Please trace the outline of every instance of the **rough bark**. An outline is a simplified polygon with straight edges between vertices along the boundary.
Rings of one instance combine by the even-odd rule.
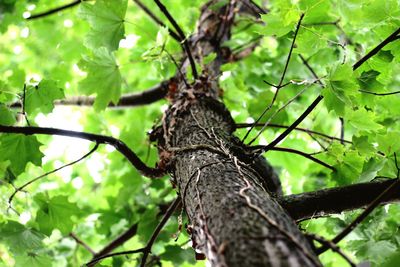
[[[250,1],[236,1],[232,0],[218,8],[217,1],[211,1],[203,6],[196,33],[189,38],[191,52],[196,60],[202,67],[202,74],[194,83],[189,85],[181,80],[178,91],[172,98],[172,102],[164,117],[162,129],[155,132],[158,137],[160,164],[169,167],[173,182],[177,187],[190,222],[187,230],[191,234],[194,248],[204,254],[213,266],[245,267],[260,266],[322,266],[310,245],[291,218],[276,200],[275,196],[280,194],[280,185],[271,168],[260,170],[259,165],[254,167],[253,157],[233,134],[235,124],[225,106],[217,100],[219,93],[218,80],[221,65],[228,61],[230,56],[229,49],[223,47],[223,43],[230,38],[230,30],[237,12],[251,14],[256,13],[250,7],[255,5]],[[217,58],[207,65],[202,65],[203,58],[211,53],[215,53]],[[188,60],[183,60],[180,73],[187,73],[189,64]]]
[[[321,266],[311,247],[290,217],[263,185],[263,180],[251,166],[246,151],[236,144],[232,135],[234,124],[230,114],[220,102],[207,96],[207,94],[199,90],[179,100],[168,110],[164,123],[164,142],[159,145],[170,152],[160,154],[164,155],[172,153],[172,175],[182,198],[190,223],[187,230],[191,233],[194,248],[204,253],[213,266]]]

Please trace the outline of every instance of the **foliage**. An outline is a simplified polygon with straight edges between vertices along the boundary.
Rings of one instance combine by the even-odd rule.
[[[400,87],[400,48],[398,40],[388,44],[353,72],[353,64],[400,27],[400,9],[398,0],[319,0],[276,0],[269,3],[270,12],[257,21],[251,16],[239,16],[231,38],[225,45],[235,52],[251,44],[251,40],[259,42],[254,51],[242,60],[225,64],[219,82],[224,91],[223,100],[237,122],[254,122],[273,98],[276,89],[262,81],[277,84],[281,77],[300,14],[305,13],[284,82],[292,81],[280,90],[278,98],[260,122],[264,122],[302,89],[307,89],[270,120],[272,124],[291,125],[320,93],[325,97],[323,101],[300,126],[340,138],[341,132],[340,117],[344,122],[344,139],[353,142],[349,144],[294,130],[279,146],[315,154],[317,158],[335,167],[333,171],[297,155],[275,151],[267,152],[266,157],[279,172],[286,194],[302,192],[372,180],[378,177],[397,177],[394,152],[400,152],[398,138],[400,134],[400,94],[376,95],[398,91]],[[43,0],[7,0],[0,3],[0,125],[7,125],[55,127],[108,135],[121,139],[151,167],[157,160],[157,150],[150,144],[146,134],[160,119],[167,104],[165,100],[132,109],[106,109],[110,102],[116,104],[123,93],[140,92],[174,76],[176,71],[170,55],[179,60],[182,55],[180,45],[167,35],[167,29],[156,24],[132,1],[88,1],[49,16],[32,20],[24,18],[70,2]],[[142,176],[110,146],[103,146],[82,163],[62,170],[29,185],[12,200],[13,210],[9,209],[8,197],[20,186],[38,176],[79,158],[89,151],[89,142],[61,137],[0,134],[0,266],[79,266],[93,257],[68,234],[73,233],[97,252],[132,225],[138,222],[138,233],[118,250],[143,248],[162,215],[162,208],[177,196],[167,178],[152,181]],[[400,210],[398,206],[389,205],[377,210],[339,245],[356,261],[369,261],[375,266],[398,266],[400,246],[399,223]],[[175,241],[179,216],[173,215],[152,248],[152,254],[160,257],[165,266],[204,266],[204,262],[195,260],[194,253],[188,244],[190,238],[184,230]],[[163,1],[188,36],[194,31],[203,1],[182,1]],[[349,223],[360,212],[354,211],[335,216],[302,222],[303,229],[331,238]],[[78,95],[95,95],[94,108],[54,106],[54,101]],[[103,261],[104,266],[137,266],[141,254],[134,254],[126,258],[117,257]],[[256,141],[260,144],[269,143],[283,130],[269,126]],[[341,266],[345,264],[338,254],[327,252],[320,257],[326,266]],[[147,3],[156,16],[164,18],[154,3]],[[303,63],[302,57],[316,71],[316,78]],[[14,102],[23,104],[24,110],[11,107]],[[242,138],[248,130],[238,129],[237,135]],[[257,134],[255,129],[246,140],[250,140]]]

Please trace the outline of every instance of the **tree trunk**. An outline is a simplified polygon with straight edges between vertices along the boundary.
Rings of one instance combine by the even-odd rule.
[[[246,153],[234,140],[232,133],[234,129],[233,120],[223,104],[212,98],[206,96],[207,87],[193,91],[189,90],[187,96],[180,99],[167,111],[163,127],[164,141],[159,147],[169,148],[169,153],[159,153],[164,156],[172,152],[171,160],[173,181],[177,186],[190,222],[187,230],[191,234],[194,248],[200,252],[204,253],[213,266],[239,266],[321,266],[309,243],[286,212],[264,187],[262,179],[252,167],[245,162],[250,162]]]
[[[233,135],[235,128],[234,122],[225,106],[217,100],[219,88],[217,83],[221,65],[230,60],[230,50],[223,47],[223,43],[230,39],[230,32],[236,13],[258,16],[258,12],[253,11],[254,4],[249,0],[233,1],[227,3],[222,1],[210,1],[203,6],[196,32],[188,39],[191,52],[196,62],[202,62],[205,57],[211,53],[216,53],[215,59],[207,65],[202,64],[202,75],[189,86],[180,75],[176,94],[171,96],[172,104],[164,116],[162,130],[158,132],[160,164],[168,167],[182,199],[184,207],[190,222],[187,230],[192,236],[193,247],[204,254],[213,266],[245,267],[260,266],[321,266],[309,243],[286,212],[275,199],[275,195],[281,192],[272,170],[260,171],[260,165],[256,167],[252,156]],[[179,71],[184,74],[188,71],[189,61],[185,59]],[[218,8],[217,2],[223,5]]]

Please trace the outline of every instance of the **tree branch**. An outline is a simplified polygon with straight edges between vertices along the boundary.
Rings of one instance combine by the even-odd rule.
[[[311,130],[304,128],[299,127],[295,127],[294,130],[303,132],[314,135],[318,135],[327,139],[340,141],[344,141],[345,143],[352,144],[352,142],[347,140],[341,140],[340,138],[333,136],[328,135],[323,133]],[[236,128],[245,128],[250,127],[254,124],[250,123],[237,123],[236,126]],[[286,129],[290,127],[290,126],[281,125],[277,124],[268,124],[269,127],[280,128]],[[260,127],[264,125],[263,123],[258,123],[257,122],[256,127]]]
[[[133,0],[145,13],[159,25],[163,27],[167,27],[166,26],[157,16],[140,1],[138,0]],[[173,39],[174,39],[179,42],[181,42],[182,41],[178,34],[172,30],[173,29],[168,28],[169,33]]]
[[[16,188],[9,198],[8,201],[9,208],[10,208],[15,211],[12,207],[12,201],[16,194],[19,192],[23,191],[24,188],[37,181],[49,175],[67,167],[75,164],[83,160],[88,157],[98,149],[99,143],[96,142],[95,146],[87,153],[79,158],[79,159],[73,161],[61,166],[61,167],[54,169],[39,176],[23,184],[23,185]]]
[[[38,134],[49,135],[53,135],[66,136],[70,137],[83,139],[98,143],[99,144],[108,144],[112,146],[117,150],[143,175],[152,178],[162,177],[164,175],[165,171],[158,168],[152,168],[147,166],[127,145],[120,140],[109,136],[88,133],[82,132],[59,129],[55,128],[35,127],[26,127],[6,126],[0,125],[0,133],[14,133],[28,135]]]
[[[121,255],[125,255],[144,252],[143,253],[143,255],[140,267],[145,266],[146,260],[148,255],[151,251],[152,246],[157,237],[164,226],[177,207],[181,202],[181,197],[177,197],[171,204],[161,220],[155,229],[147,243],[145,247],[139,249],[108,254],[97,257],[96,257],[86,264],[86,266],[92,266],[101,260],[107,258]]]
[[[335,168],[332,166],[312,156],[311,154],[301,151],[290,148],[278,147],[273,147],[269,150],[276,151],[278,151],[291,153],[300,155],[323,166],[333,171],[335,171]],[[255,146],[253,148],[263,148],[266,146]]]
[[[319,95],[311,104],[300,116],[295,122],[291,125],[281,134],[274,140],[270,143],[264,147],[260,153],[266,152],[275,146],[284,139],[285,139],[288,134],[292,131],[309,115],[323,98],[323,96]]]
[[[81,0],[76,0],[72,2],[55,8],[44,12],[32,15],[29,17],[25,19],[30,20],[31,20],[40,18],[45,17],[58,12],[66,9],[71,8],[81,3],[83,1]]]
[[[135,235],[137,231],[138,225],[139,224],[135,223],[127,230],[111,242],[107,245],[101,250],[97,253],[94,253],[93,256],[92,260],[94,260],[107,254],[113,250],[127,241]]]
[[[360,214],[345,228],[336,236],[330,241],[335,244],[339,242],[344,238],[358,225],[380,204],[382,203],[383,199],[387,197],[392,195],[398,188],[396,187],[400,186],[400,180],[398,177],[394,182],[386,188],[375,198],[373,200],[366,208],[366,209]],[[317,255],[321,254],[330,248],[324,244],[323,246],[316,250]]]
[[[72,232],[69,234],[69,238],[70,237],[75,240],[76,243],[81,245],[83,247],[89,252],[93,255],[95,255],[95,254],[94,250],[90,247],[83,241],[77,236],[76,235],[76,234]]]
[[[119,100],[117,104],[110,103],[107,107],[119,108],[136,106],[150,104],[162,99],[167,95],[169,84],[172,78],[170,80],[164,81],[156,86],[144,91],[138,93],[134,93],[123,95]],[[54,104],[59,105],[87,106],[92,106],[95,100],[95,97],[89,96],[77,96],[75,97],[71,97],[64,100],[55,101]],[[21,102],[15,102],[10,105],[11,108],[17,108],[21,107]]]
[[[391,42],[392,42],[398,39],[400,32],[400,28],[399,28],[389,36],[383,41],[374,48],[368,53],[359,60],[353,65],[353,70],[355,70],[358,68],[365,62],[370,58],[376,54],[385,46]]]
[[[390,95],[399,94],[400,92],[400,91],[397,91],[385,93],[377,93],[364,90],[360,90],[362,89],[358,90],[359,92],[373,95],[378,96],[386,96]]]
[[[376,181],[365,183],[354,184],[352,185],[321,190],[299,194],[290,195],[282,197],[277,201],[286,209],[294,220],[298,221],[331,214],[335,214],[351,210],[363,208],[372,202],[382,192],[397,181],[393,179],[382,181]],[[397,183],[393,193],[384,197],[381,203],[383,204],[400,201],[400,184]]]
[[[179,35],[181,41],[191,66],[193,76],[196,80],[198,78],[198,74],[196,68],[195,62],[190,50],[190,48],[188,44],[187,39],[185,35],[180,27],[172,16],[164,5],[158,0],[153,0],[162,12],[167,18],[173,26]]]

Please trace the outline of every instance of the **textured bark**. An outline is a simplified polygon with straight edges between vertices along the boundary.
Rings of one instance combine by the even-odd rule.
[[[260,164],[254,165],[253,156],[233,135],[235,125],[227,109],[217,100],[219,93],[218,80],[221,65],[230,60],[230,50],[222,45],[229,39],[236,13],[257,15],[254,4],[248,0],[237,1],[233,0],[227,2],[214,0],[207,3],[202,8],[196,32],[189,39],[191,53],[202,68],[202,76],[188,86],[180,76],[179,89],[171,98],[172,104],[164,116],[162,130],[154,131],[159,140],[160,162],[161,167],[169,166],[171,174],[181,196],[190,224],[187,230],[191,234],[194,248],[205,254],[213,266],[245,267],[260,266],[321,266],[309,243],[283,208],[275,201],[275,196],[280,194],[280,183],[272,168],[261,159],[256,159],[255,162],[264,164],[266,168],[260,168]],[[204,58],[211,53],[216,53],[215,59],[207,65],[201,64]],[[183,60],[180,73],[187,73],[189,64],[188,60]]]
[[[168,111],[164,121],[164,142],[159,145],[174,152],[172,162],[173,168],[172,175],[182,198],[190,223],[188,230],[192,236],[193,246],[198,250],[204,253],[213,266],[275,266],[322,266],[310,246],[291,218],[263,186],[263,180],[251,166],[245,151],[233,141],[232,133],[234,129],[234,124],[229,113],[222,104],[203,93],[194,92],[190,97],[179,100]]]

